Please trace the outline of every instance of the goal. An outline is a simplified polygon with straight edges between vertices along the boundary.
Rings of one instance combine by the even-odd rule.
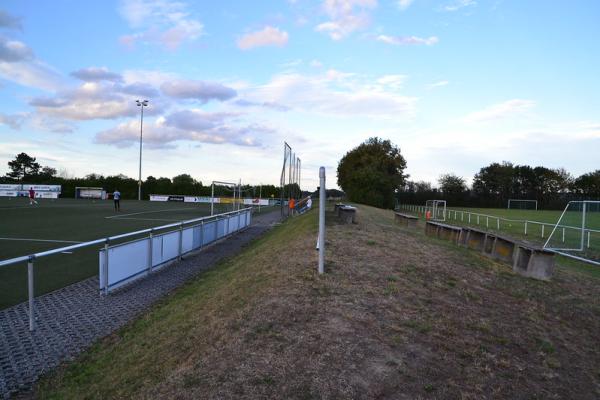
[[[552,230],[544,245],[544,248],[558,253],[562,255],[597,265],[600,265],[600,201],[570,201],[566,206]]]
[[[75,198],[80,199],[103,199],[101,200],[107,199],[107,195],[106,191],[102,188],[94,187],[75,187]]]
[[[232,211],[239,210],[242,201],[241,196],[241,182],[237,183],[220,181],[212,181],[211,188],[211,215]]]
[[[427,200],[425,207],[426,217],[428,212],[431,220],[442,221],[446,220],[446,200]]]
[[[520,209],[537,210],[538,208],[538,204],[537,200],[521,199],[509,199],[508,202],[508,209]]]

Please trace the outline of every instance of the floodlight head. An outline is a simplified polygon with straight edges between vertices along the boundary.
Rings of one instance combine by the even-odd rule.
[[[144,101],[136,100],[137,106],[147,106],[148,104],[148,100],[142,100]]]

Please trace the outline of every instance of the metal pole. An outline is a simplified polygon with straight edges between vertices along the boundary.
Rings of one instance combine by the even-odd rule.
[[[142,143],[143,121],[143,111],[144,107],[143,103],[139,103],[137,104],[139,105],[141,104],[141,108],[140,129],[140,139],[139,154],[140,152],[139,159],[139,171],[138,192],[138,201],[141,200],[141,195],[142,177],[141,173],[142,169]]]
[[[179,252],[178,259],[181,260],[182,258],[182,249],[183,231],[183,221],[180,225],[179,230]]]
[[[214,215],[214,181],[211,186],[212,187],[211,192],[211,216]]]
[[[262,191],[262,183],[259,187],[259,201],[258,208],[260,214],[261,207]]]
[[[525,221],[524,228],[524,235],[527,235],[527,223],[529,222]]]
[[[582,228],[581,243],[580,250],[582,251],[584,248],[585,233],[586,215],[587,208],[587,204],[584,200],[583,205],[582,224]]]
[[[109,241],[107,237],[104,248],[105,255],[104,270],[104,283],[103,281],[104,294],[107,295],[108,293],[108,285],[109,280],[108,276],[109,268]]]
[[[29,317],[29,331],[35,331],[34,300],[34,257],[30,255],[28,262],[28,295]]]
[[[325,231],[325,203],[326,197],[325,182],[326,184],[325,168],[320,166],[319,173],[320,182],[319,205],[319,250],[318,271],[319,275],[324,273]]]
[[[148,256],[148,272],[150,272],[152,271],[153,263],[152,259],[153,255],[153,230],[151,229],[149,236]]]

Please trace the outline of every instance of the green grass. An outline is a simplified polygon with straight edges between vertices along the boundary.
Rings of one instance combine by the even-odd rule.
[[[137,201],[122,201],[120,214],[115,212],[112,201],[98,201],[69,199],[47,200],[39,200],[39,205],[29,206],[27,198],[1,198],[0,206],[0,260],[27,255],[42,251],[68,246],[71,243],[51,242],[38,242],[30,240],[8,240],[6,238],[55,240],[83,242],[201,217],[210,214],[210,204]],[[70,284],[98,274],[98,251],[101,246],[97,245],[74,251],[72,254],[60,254],[38,259],[34,262],[36,296],[52,291]],[[27,271],[25,262],[0,268],[0,309],[27,300]],[[220,207],[215,212],[230,211]]]

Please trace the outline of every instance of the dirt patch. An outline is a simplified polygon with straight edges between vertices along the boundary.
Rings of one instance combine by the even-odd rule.
[[[277,398],[312,399],[426,399],[430,398],[593,399],[600,397],[600,281],[558,270],[553,282],[541,282],[514,275],[508,266],[491,261],[476,254],[424,236],[421,231],[395,226],[392,213],[359,205],[358,224],[340,225],[331,217],[328,222],[326,266],[327,275],[316,275],[316,214],[303,216],[305,228],[291,229],[283,242],[258,249],[246,265],[225,288],[219,286],[211,295],[211,303],[198,308],[198,299],[186,304],[195,317],[187,321],[177,341],[170,339],[174,360],[165,360],[166,367],[142,383],[136,382],[135,398],[203,398],[246,399]],[[117,380],[114,387],[125,384]]]

